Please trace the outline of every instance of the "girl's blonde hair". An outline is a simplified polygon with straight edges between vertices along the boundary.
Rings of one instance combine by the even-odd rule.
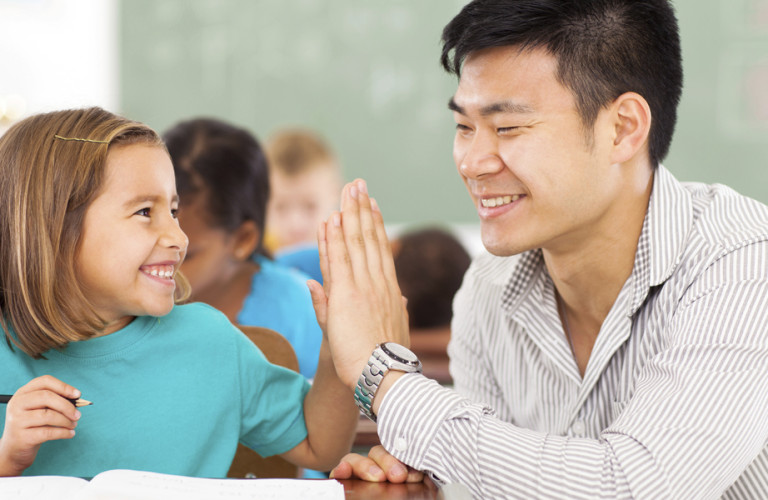
[[[0,321],[8,343],[13,343],[31,356],[38,357],[48,349],[64,347],[69,342],[89,339],[106,326],[85,296],[75,273],[75,258],[79,249],[83,222],[87,208],[100,191],[104,177],[109,146],[137,144],[165,147],[158,134],[148,126],[116,115],[97,107],[85,109],[67,110],[35,115],[15,124],[0,139],[0,230]],[[185,279],[177,273],[177,300],[183,300],[189,295],[189,287]]]

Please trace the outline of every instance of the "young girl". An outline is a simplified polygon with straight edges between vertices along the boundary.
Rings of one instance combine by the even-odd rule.
[[[14,393],[6,409],[0,441],[0,476],[53,474],[89,477],[107,469],[126,468],[193,476],[225,477],[239,440],[264,456],[277,454],[302,467],[329,470],[349,448],[358,415],[347,390],[337,378],[324,338],[318,370],[312,389],[300,374],[269,364],[258,349],[220,313],[204,304],[174,305],[174,299],[185,296],[186,286],[177,271],[185,255],[188,240],[176,222],[177,199],[173,166],[160,138],[149,128],[97,108],[39,114],[14,125],[0,140],[0,318],[7,342],[0,343],[0,393]],[[94,405],[77,409],[68,399],[82,396]]]
[[[265,216],[270,186],[266,158],[256,138],[246,130],[218,120],[199,118],[178,123],[163,136],[174,166],[181,203],[178,215],[180,226],[190,239],[189,249],[182,270],[192,287],[191,300],[204,302],[222,311],[236,324],[267,327],[280,333],[290,342],[298,359],[300,372],[309,379],[314,377],[317,367],[322,334],[314,313],[310,294],[305,283],[309,277],[290,268],[278,264],[266,256],[263,246]]]

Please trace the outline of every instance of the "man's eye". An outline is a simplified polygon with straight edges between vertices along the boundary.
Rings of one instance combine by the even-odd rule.
[[[149,217],[150,215],[150,208],[148,207],[141,209],[134,213],[137,215],[140,215],[145,217]]]
[[[473,131],[471,127],[461,124],[456,124],[456,133],[461,136],[468,137],[473,133]]]

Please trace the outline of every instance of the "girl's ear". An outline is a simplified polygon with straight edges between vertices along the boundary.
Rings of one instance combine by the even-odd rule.
[[[253,220],[247,220],[240,225],[234,233],[234,242],[233,253],[236,259],[240,261],[245,261],[251,256],[256,249],[261,235],[261,231]]]

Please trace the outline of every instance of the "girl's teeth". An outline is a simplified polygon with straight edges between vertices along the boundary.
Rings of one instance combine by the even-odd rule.
[[[164,270],[152,269],[148,272],[153,276],[158,277],[165,278],[167,279],[172,277],[174,271],[170,270]]]

